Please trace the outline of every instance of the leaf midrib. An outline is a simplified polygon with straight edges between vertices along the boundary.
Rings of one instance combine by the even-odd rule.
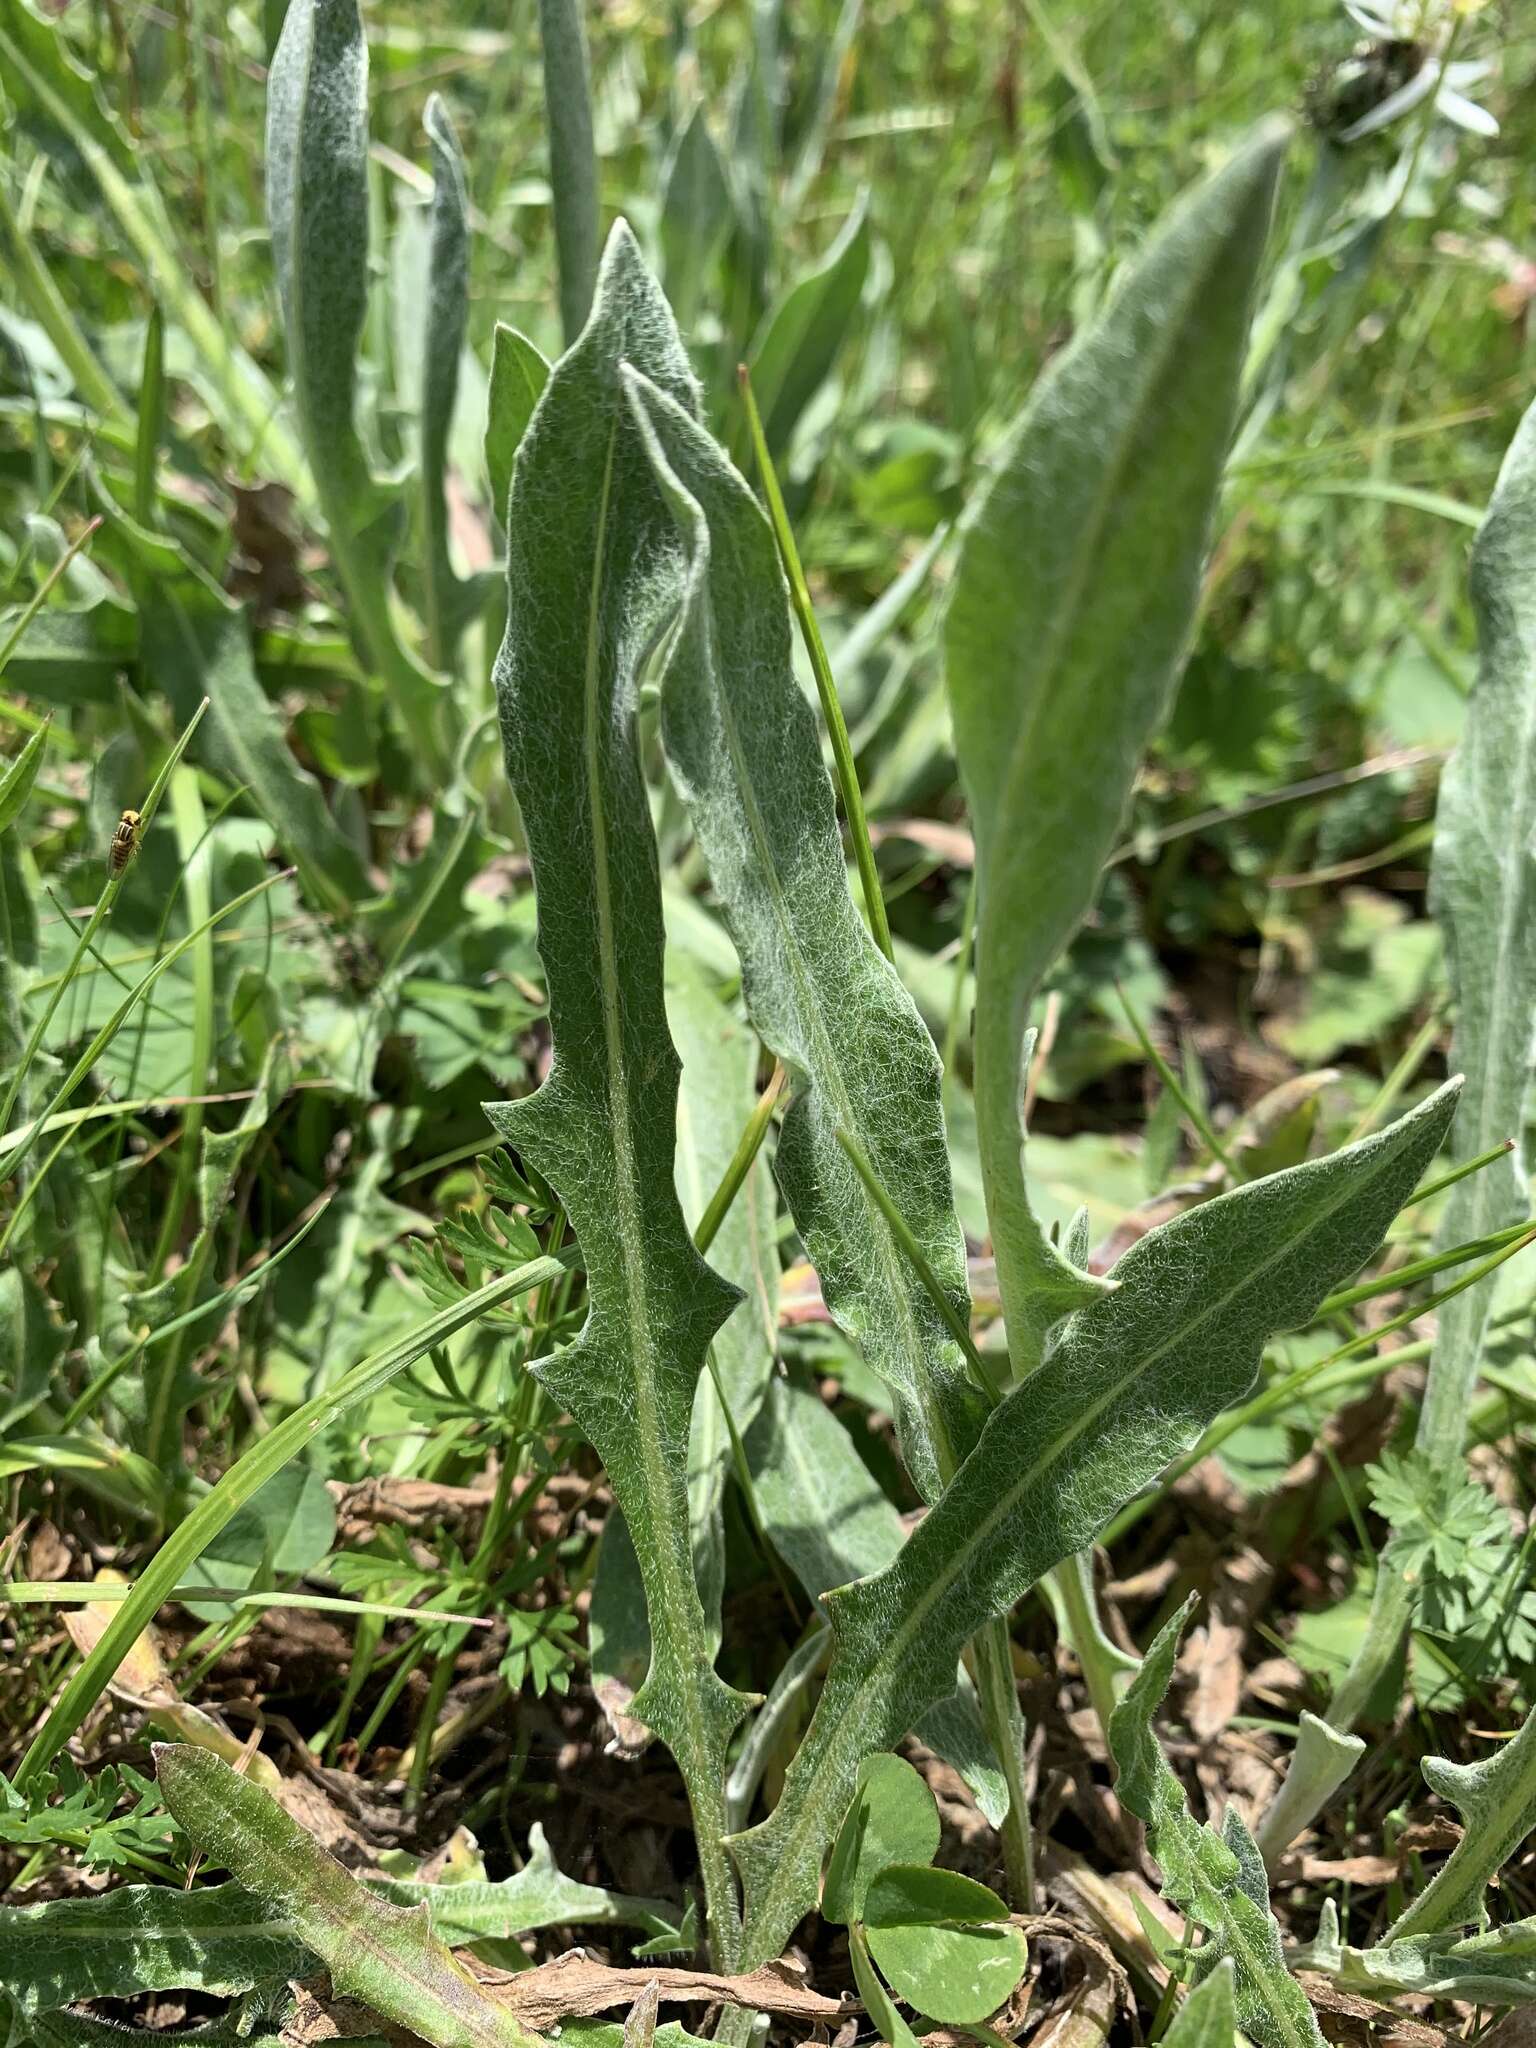
[[[1345,1175],[1336,1196],[1319,1207],[1298,1239],[1288,1239],[1256,1268],[1246,1270],[1234,1284],[1205,1304],[1191,1321],[1184,1324],[1105,1389],[1097,1401],[1082,1410],[1069,1431],[1053,1439],[1046,1456],[1032,1462],[973,1529],[964,1545],[950,1554],[909,1611],[885,1638],[880,1656],[850,1698],[828,1740],[819,1749],[823,1785],[832,1784],[824,1761],[861,1707],[867,1718],[880,1703],[872,1695],[883,1670],[898,1664],[914,1634],[933,1607],[960,1575],[964,1562],[1000,1522],[1010,1516],[1022,1494],[1059,1460],[1113,1401],[1150,1372],[1175,1344],[1186,1343],[1203,1322],[1223,1311],[1237,1295],[1262,1281],[1264,1275],[1296,1250],[1301,1241],[1364,1190]],[[821,1800],[809,1798],[779,1855],[779,1869],[793,1871],[796,1849],[819,1821]],[[773,1890],[755,1919],[767,1919]],[[1386,1154],[1384,1163],[1392,1163],[1395,1154]]]

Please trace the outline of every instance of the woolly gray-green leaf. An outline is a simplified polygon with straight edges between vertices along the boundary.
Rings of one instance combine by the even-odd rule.
[[[1482,1761],[1465,1765],[1440,1757],[1424,1757],[1420,1768],[1429,1787],[1456,1808],[1464,1822],[1464,1833],[1444,1865],[1388,1932],[1393,1942],[1476,1922],[1488,1881],[1536,1827],[1536,1709],[1531,1710],[1515,1737]]]
[[[1388,1939],[1367,1950],[1351,1947],[1339,1941],[1337,1908],[1331,1899],[1326,1901],[1316,1938],[1292,1954],[1293,1967],[1327,1973],[1340,1988],[1380,2000],[1407,1994],[1498,2006],[1536,2003],[1536,1918],[1528,1918],[1469,1935],[1454,1931]]]
[[[184,1892],[167,1886],[130,1885],[97,1896],[58,1899],[0,1909],[0,1950],[4,1950],[4,1987],[25,2014],[89,1998],[126,1998],[145,1991],[199,1990],[214,1995],[236,1996],[265,1981],[281,1982],[312,1969],[312,1955],[283,1909],[233,1882]]]
[[[833,800],[813,715],[793,675],[787,600],[770,529],[747,485],[708,436],[672,397],[630,372],[630,396],[688,550],[683,612],[668,644],[662,675],[662,740],[742,961],[748,1015],[795,1083],[776,1154],[776,1171],[831,1310],[905,1406],[903,1444],[918,1484],[928,1499],[975,1439],[978,1409],[959,1347],[836,1136],[840,1129],[858,1141],[960,1320],[969,1317],[964,1241],[954,1212],[935,1049],[896,973],[875,947],[851,900]]]
[[[428,766],[445,760],[433,717],[440,688],[398,636],[392,600],[390,568],[398,522],[394,494],[375,482],[355,426],[357,359],[365,322],[369,288],[367,46],[356,0],[290,0],[268,74],[265,195],[295,403],[338,573],[347,593],[352,629],[390,690]]]
[[[1070,1319],[1045,1364],[995,1409],[975,1449],[889,1568],[829,1597],[837,1649],[815,1717],[768,1823],[732,1841],[748,1894],[750,1957],[774,1955],[814,1897],[821,1856],[845,1808],[861,1755],[888,1746],[949,1683],[958,1651],[986,1620],[1004,1611],[1060,1559],[1089,1545],[1112,1515],[1251,1387],[1267,1338],[1308,1321],[1330,1288],[1362,1266],[1444,1140],[1457,1086],[1451,1082],[1388,1129],[1345,1150],[1241,1187],[1147,1233],[1120,1261],[1121,1288]]]
[[[433,176],[420,412],[420,498],[425,556],[422,584],[428,650],[437,666],[447,666],[473,599],[473,586],[466,590],[451,564],[446,484],[449,444],[468,314],[469,262],[468,198],[463,160],[446,104],[435,92],[428,99],[422,120],[431,144]]]
[[[848,1432],[815,1394],[778,1379],[746,1439],[747,1456],[754,1475],[759,1513],[770,1538],[812,1599],[820,1603],[828,1591],[888,1566],[900,1551],[905,1534],[899,1513],[860,1456]],[[1009,1809],[1008,1788],[984,1730],[974,1688],[962,1669],[953,1691],[919,1716],[914,1732],[963,1776],[988,1820],[998,1826]]]
[[[686,1483],[691,1411],[708,1344],[740,1296],[696,1253],[673,1185],[679,1067],[664,1011],[662,914],[657,857],[635,735],[637,668],[676,601],[683,563],[675,531],[620,385],[621,362],[638,362],[688,410],[697,404],[694,381],[669,311],[623,223],[608,241],[590,320],[577,343],[553,369],[518,455],[510,500],[508,626],[495,669],[507,769],[522,810],[537,892],[538,940],[549,989],[553,1065],[534,1097],[487,1109],[498,1129],[557,1189],[579,1241],[588,1276],[589,1316],[577,1341],[536,1368],[599,1452],[629,1524],[644,1581],[653,1643],[652,1667],[633,1709],[674,1751],[693,1805],[713,1935],[730,1965],[735,1893],[721,1846],[725,1744],[746,1703],[713,1673],[709,1631],[694,1573]]]
[[[1224,1958],[1184,1999],[1163,2038],[1167,2048],[1233,2048],[1237,2023],[1234,1968],[1230,1959]]]
[[[537,346],[516,329],[498,321],[494,333],[485,440],[485,460],[497,520],[506,521],[514,458],[549,375],[550,365]]]
[[[1480,668],[1461,742],[1440,779],[1432,868],[1432,904],[1443,931],[1456,1015],[1452,1057],[1467,1077],[1456,1135],[1456,1157],[1468,1160],[1511,1138],[1516,1150],[1458,1183],[1448,1199],[1437,1238],[1441,1248],[1484,1237],[1527,1214],[1531,1158],[1526,1128],[1531,1086],[1531,1020],[1536,1011],[1536,410],[1532,407],[1516,434],[1473,549],[1471,583],[1481,646]],[[1484,1285],[1459,1294],[1442,1308],[1418,1429],[1418,1443],[1443,1471],[1457,1466],[1494,1290]]]
[[[1332,1726],[1306,1710],[1300,1716],[1298,1739],[1284,1781],[1266,1810],[1256,1838],[1271,1871],[1292,1841],[1348,1778],[1366,1747],[1362,1739]]]
[[[1157,1637],[1111,1720],[1109,1737],[1118,1772],[1117,1789],[1122,1804],[1146,1824],[1149,1850],[1161,1866],[1163,1894],[1208,1935],[1196,1954],[1196,1968],[1202,1975],[1229,1958],[1234,1968],[1235,2005],[1239,2024],[1266,2048],[1322,2048],[1323,2039],[1304,1991],[1284,1967],[1278,1926],[1268,1909],[1262,1862],[1234,1812],[1227,1816],[1242,1833],[1235,1844],[1198,1823],[1190,1813],[1184,1789],[1165,1760],[1152,1724],[1169,1684],[1182,1630],[1194,1603],[1193,1596]]]
[[[1145,744],[1166,710],[1192,624],[1211,514],[1232,427],[1254,288],[1285,138],[1267,132],[1173,210],[1098,320],[1049,366],[1004,446],[990,483],[970,507],[944,635],[957,757],[976,839],[978,892],[975,1070],[980,1162],[1014,1367],[1037,1364],[1050,1325],[1101,1290],[1047,1241],[1028,1204],[1020,1107],[1023,1038],[1040,980],[1090,909]]]
[[[335,1988],[440,2048],[536,2048],[537,2040],[486,1992],[433,1931],[425,1905],[407,1910],[380,1899],[341,1866],[266,1791],[205,1749],[157,1743],[154,1754],[160,1791],[174,1817],[201,1849],[233,1872],[251,1892],[284,1908],[307,1946],[325,1962]]]

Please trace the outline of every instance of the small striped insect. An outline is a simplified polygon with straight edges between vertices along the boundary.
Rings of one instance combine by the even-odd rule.
[[[141,823],[140,812],[130,808],[123,811],[110,843],[107,862],[110,875],[117,876],[124,873],[139,848]]]

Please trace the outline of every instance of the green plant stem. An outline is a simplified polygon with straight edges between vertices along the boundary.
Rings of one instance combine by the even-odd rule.
[[[785,1086],[786,1076],[782,1064],[776,1063],[769,1081],[744,1127],[736,1148],[719,1185],[708,1202],[693,1235],[696,1249],[702,1254],[707,1252],[741,1189],[763,1143],[775,1109]]]
[[[792,603],[812,667],[831,744],[835,774],[860,879],[869,923],[875,941],[888,960],[894,960],[894,951],[849,736],[828,657],[816,617],[748,375],[744,364],[738,372],[754,453]]]
[[[188,1071],[184,1092],[195,1098],[209,1089],[213,1077],[216,991],[211,930],[211,849],[208,843],[206,819],[196,776],[184,767],[174,774],[170,787],[170,803],[188,924],[202,933],[192,950],[192,1024]],[[158,1279],[177,1243],[185,1210],[195,1181],[204,1116],[202,1102],[193,1099],[184,1110],[173,1185],[164,1210],[150,1268],[152,1279]],[[188,1281],[183,1296],[188,1303],[195,1295],[196,1281]],[[153,1437],[150,1456],[157,1455]]]
[[[1323,1320],[1384,1294],[1398,1291],[1438,1272],[1484,1256],[1513,1244],[1527,1233],[1528,1223],[1513,1224],[1482,1239],[1451,1247],[1400,1267],[1393,1268],[1330,1297],[1319,1307],[1318,1320]]]
[[[1118,980],[1115,985],[1117,997],[1146,1058],[1153,1066],[1164,1086],[1213,1157],[1218,1161],[1234,1185],[1247,1179],[1224,1145],[1204,1111],[1183,1086],[1143,1025]]]
[[[539,20],[562,328],[568,348],[584,326],[593,298],[599,262],[600,214],[597,165],[593,130],[588,52],[579,0],[539,0]]]
[[[1417,1190],[1407,1208],[1413,1208],[1432,1198],[1451,1186],[1488,1166],[1514,1150],[1515,1141],[1510,1137],[1498,1145],[1452,1169]]]
[[[24,1756],[13,1781],[19,1790],[30,1784],[74,1734],[101,1695],[131,1645],[226,1523],[278,1471],[346,1410],[371,1396],[417,1359],[501,1305],[533,1289],[576,1262],[575,1249],[553,1257],[542,1257],[496,1278],[360,1362],[327,1391],[293,1411],[238,1459],[155,1553],[90,1654],[76,1668]]]

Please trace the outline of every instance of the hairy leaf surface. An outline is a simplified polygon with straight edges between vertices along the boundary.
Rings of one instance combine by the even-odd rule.
[[[266,131],[267,210],[295,399],[337,570],[350,601],[352,629],[394,691],[399,709],[429,759],[441,756],[431,723],[437,684],[397,636],[389,574],[398,523],[395,495],[374,480],[355,423],[357,363],[369,292],[367,46],[356,0],[290,0],[269,74]]]
[[[166,1805],[198,1845],[235,1874],[250,1891],[285,1908],[307,1946],[325,1962],[335,1988],[440,2048],[534,2048],[538,2040],[488,1994],[434,1932],[425,1905],[412,1910],[386,1903],[342,1867],[266,1792],[210,1752],[185,1745],[156,1744],[154,1750],[157,1776]]]
[[[679,542],[619,382],[622,361],[641,363],[687,409],[696,405],[694,382],[671,315],[624,224],[610,237],[588,326],[551,374],[518,454],[510,500],[508,622],[495,672],[507,766],[524,818],[537,891],[538,939],[549,991],[554,1063],[533,1098],[486,1108],[494,1123],[558,1191],[581,1245],[589,1286],[589,1317],[577,1342],[536,1369],[574,1416],[604,1461],[631,1531],[645,1584],[653,1646],[652,1668],[633,1709],[674,1751],[693,1802],[716,1934],[725,1936],[730,1885],[721,1849],[725,1744],[746,1703],[716,1676],[693,1563],[686,1482],[691,1413],[707,1347],[740,1295],[696,1253],[673,1185],[679,1069],[664,1006],[662,916],[657,857],[634,731],[637,668],[677,596],[681,566]]]
[[[93,1897],[66,1898],[0,1909],[0,1945],[4,1954],[4,1987],[24,2012],[45,2010],[88,1998],[124,1998],[146,1991],[198,1990],[217,1995],[238,1995],[265,1981],[281,1982],[311,1970],[314,1958],[283,1909],[234,1882],[182,1892],[168,1886],[130,1885]]]
[[[1531,1710],[1516,1736],[1480,1762],[1463,1764],[1441,1757],[1425,1757],[1420,1766],[1428,1786],[1459,1811],[1466,1830],[1439,1873],[1392,1927],[1388,1938],[1395,1941],[1477,1922],[1487,1882],[1536,1828],[1536,1709]]]
[[[1531,1159],[1526,1123],[1531,1084],[1531,1021],[1536,1012],[1536,408],[1531,408],[1508,453],[1472,555],[1471,587],[1481,646],[1480,669],[1461,742],[1441,776],[1432,869],[1432,904],[1442,929],[1456,1011],[1452,1059],[1466,1074],[1464,1104],[1456,1129],[1456,1157],[1467,1160],[1513,1138],[1516,1150],[1458,1183],[1448,1199],[1437,1239],[1441,1248],[1484,1237],[1527,1214]],[[1443,1306],[1418,1429],[1418,1443],[1444,1471],[1458,1464],[1494,1289],[1483,1285],[1463,1292]]]
[[[1407,1994],[1498,2006],[1536,2003],[1536,1918],[1527,1918],[1468,1935],[1458,1930],[1387,1939],[1367,1950],[1340,1943],[1337,1904],[1329,1898],[1324,1903],[1317,1937],[1294,1956],[1295,1967],[1326,1972],[1341,1987],[1379,2000]]]
[[[743,478],[673,396],[631,372],[629,393],[688,552],[683,611],[666,653],[662,683],[662,740],[742,961],[748,1016],[795,1082],[775,1158],[778,1176],[831,1311],[905,1405],[903,1444],[918,1484],[929,1499],[974,1440],[979,1414],[959,1347],[836,1137],[840,1129],[854,1137],[908,1226],[958,1318],[970,1316],[963,1240],[953,1204],[934,1046],[904,988],[869,936],[852,903],[833,801],[813,714],[793,674],[787,598],[770,529]]]
[[[1251,300],[1285,141],[1267,133],[1174,209],[1094,326],[1050,365],[1006,442],[990,484],[970,508],[944,636],[957,756],[975,834],[978,866],[976,1091],[981,1168],[1009,1338],[1017,1370],[1037,1364],[1049,1326],[1101,1290],[1047,1241],[1027,1202],[1020,1107],[1024,1032],[1043,976],[1090,908],[1146,742],[1166,710],[1191,627],[1211,514],[1232,427]]]
[[[1170,1682],[1179,1639],[1194,1602],[1192,1598],[1158,1635],[1110,1722],[1109,1739],[1118,1769],[1117,1790],[1122,1803],[1146,1824],[1149,1850],[1162,1868],[1164,1895],[1208,1935],[1195,1954],[1195,1969],[1202,1975],[1231,1959],[1238,2024],[1266,2048],[1322,2048],[1323,2039],[1304,1991],[1284,1966],[1278,1925],[1270,1912],[1262,1859],[1234,1808],[1229,1810],[1224,1838],[1195,1821],[1182,1786],[1166,1762],[1152,1724]]]
[[[469,264],[468,197],[464,164],[451,119],[442,97],[432,94],[422,116],[431,146],[433,181],[420,407],[420,490],[426,561],[423,581],[428,645],[433,661],[445,666],[476,599],[475,585],[465,586],[453,567],[449,545],[449,517],[446,485],[450,437],[468,316]]]
[[[989,1617],[1003,1612],[1058,1560],[1089,1545],[1112,1514],[1251,1387],[1267,1337],[1306,1322],[1331,1287],[1364,1264],[1443,1139],[1455,1104],[1451,1082],[1386,1131],[1329,1157],[1241,1187],[1147,1234],[1121,1259],[1121,1288],[1071,1318],[1046,1363],[994,1411],[975,1449],[889,1569],[829,1596],[837,1650],[817,1712],[770,1821],[733,1841],[748,1893],[750,1955],[775,1953],[814,1897],[821,1856],[847,1805],[861,1755],[891,1745],[947,1684],[961,1647]]]

